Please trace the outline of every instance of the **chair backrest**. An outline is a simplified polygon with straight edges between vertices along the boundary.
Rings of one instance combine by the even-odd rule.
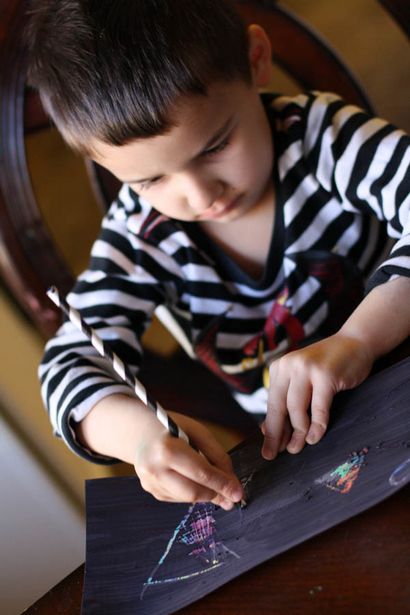
[[[408,38],[410,38],[410,4],[409,0],[379,0],[380,4],[390,13],[397,23],[402,29]]]
[[[67,293],[73,282],[73,274],[50,232],[38,206],[27,164],[25,138],[28,132],[49,129],[50,125],[35,93],[26,87],[26,72],[27,60],[21,37],[25,19],[25,3],[21,0],[9,0],[0,6],[0,141],[1,145],[0,172],[0,273],[11,294],[36,326],[46,337],[54,333],[61,318],[44,293],[50,284],[56,284],[62,293]],[[336,91],[349,101],[370,109],[371,105],[359,83],[326,41],[295,16],[271,0],[237,0],[238,7],[247,23],[261,23],[271,36],[274,60],[304,89],[318,89]],[[88,163],[92,183],[104,209],[118,188],[118,181],[97,165]],[[396,4],[406,13],[405,1],[383,3],[391,5]]]

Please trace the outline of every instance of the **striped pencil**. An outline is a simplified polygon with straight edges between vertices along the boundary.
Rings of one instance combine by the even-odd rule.
[[[139,399],[147,406],[154,411],[158,419],[170,433],[172,436],[181,438],[189,444],[194,450],[198,451],[198,448],[189,439],[185,432],[177,426],[177,425],[156,400],[150,396],[143,385],[132,373],[128,366],[113,352],[108,343],[102,340],[93,328],[88,325],[77,310],[68,304],[66,300],[60,296],[57,288],[53,286],[46,292],[50,299],[66,314],[69,319],[78,329],[84,333],[98,353],[108,361],[118,375],[132,388]],[[242,499],[240,504],[236,505],[243,509],[248,503]]]
[[[147,406],[154,411],[158,419],[170,433],[172,436],[180,438],[184,440],[193,448],[197,451],[197,448],[189,439],[183,430],[179,428],[176,424],[156,400],[151,397],[142,384],[132,373],[128,366],[121,360],[117,354],[113,352],[108,343],[102,340],[93,328],[88,325],[77,310],[68,304],[66,300],[61,297],[56,287],[49,287],[47,294],[52,301],[66,314],[69,319],[78,329],[84,333],[98,353],[108,361],[120,378],[128,384],[134,391],[137,397]]]

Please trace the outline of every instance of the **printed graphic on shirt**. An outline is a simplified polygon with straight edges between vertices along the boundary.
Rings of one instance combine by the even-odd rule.
[[[231,365],[240,365],[242,369],[235,373],[228,373],[224,367],[218,353],[217,334],[224,330],[224,320],[229,317],[229,310],[214,318],[195,341],[193,348],[196,355],[208,368],[235,390],[248,394],[255,390],[255,384],[266,387],[268,381],[267,366],[274,358],[276,348],[285,341],[287,352],[294,350],[302,345],[306,337],[302,317],[293,306],[291,294],[288,286],[284,286],[278,293],[269,313],[260,332],[249,340],[231,361]],[[296,291],[305,285],[307,295],[313,294],[306,280],[313,279],[319,283],[316,299],[317,305],[327,305],[327,316],[321,326],[321,334],[331,334],[340,327],[359,302],[363,295],[363,282],[359,269],[343,261],[339,256],[323,251],[316,251],[294,256],[299,268],[293,279]]]

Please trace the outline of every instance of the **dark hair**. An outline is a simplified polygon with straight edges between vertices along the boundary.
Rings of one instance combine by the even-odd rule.
[[[43,105],[68,143],[77,150],[90,153],[87,145],[93,139],[119,146],[132,139],[164,134],[172,127],[171,108],[179,97],[185,95],[206,95],[209,84],[221,80],[230,81],[237,78],[250,82],[250,69],[248,57],[248,40],[245,26],[230,2],[226,0],[33,0],[29,15],[26,35],[29,65],[28,74],[29,83],[39,91]]]

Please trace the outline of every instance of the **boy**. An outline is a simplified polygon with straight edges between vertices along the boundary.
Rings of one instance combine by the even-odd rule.
[[[335,94],[306,94],[291,98],[257,93],[270,79],[270,44],[261,26],[252,26],[246,31],[228,2],[217,0],[35,0],[28,33],[31,81],[40,91],[44,105],[69,145],[104,165],[125,183],[119,196],[104,219],[100,236],[93,248],[89,268],[79,279],[68,300],[137,372],[141,359],[140,339],[156,306],[164,304],[184,321],[195,355],[226,382],[240,404],[251,413],[265,413],[263,455],[269,460],[286,448],[291,454],[319,441],[326,431],[331,401],[336,392],[356,386],[368,376],[374,360],[399,344],[410,332],[409,139],[399,130],[343,102]],[[210,433],[195,421],[175,413],[170,414],[202,451],[200,456],[185,443],[169,436],[155,417],[113,376],[82,336],[67,321],[47,347],[40,371],[43,394],[54,428],[77,454],[107,464],[113,457],[133,464],[144,488],[164,501],[211,501],[228,510],[244,495],[229,460]],[[396,242],[392,251],[371,277],[363,299],[363,279],[373,268],[386,240],[383,222]]]

